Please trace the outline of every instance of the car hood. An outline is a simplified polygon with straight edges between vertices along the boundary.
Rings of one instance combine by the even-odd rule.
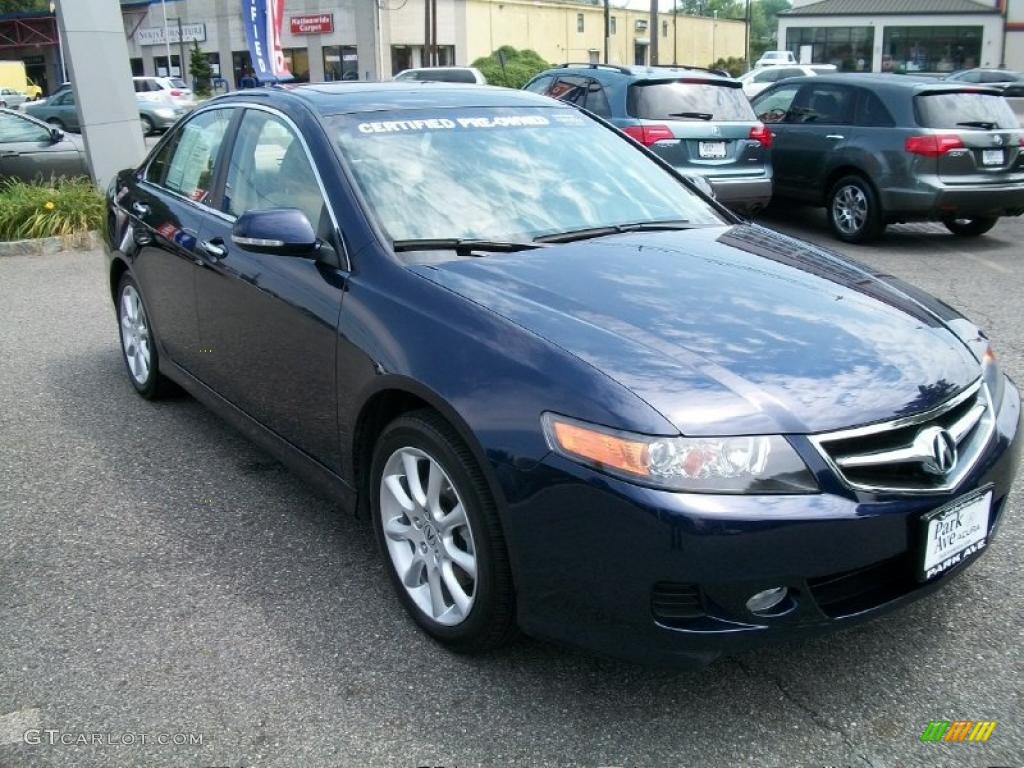
[[[888,419],[926,410],[966,387],[981,375],[978,360],[936,315],[906,293],[829,252],[755,225],[737,225],[684,231],[624,234],[511,254],[498,254],[410,266],[419,274],[499,314],[587,362],[635,393],[686,435],[709,435],[819,432]]]

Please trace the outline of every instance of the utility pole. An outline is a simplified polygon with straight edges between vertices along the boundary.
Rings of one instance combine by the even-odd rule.
[[[751,0],[746,0],[745,19],[745,42],[744,53],[745,71],[750,71],[750,34],[752,9]]]
[[[609,65],[610,61],[609,57],[610,39],[610,0],[604,0],[604,63]]]
[[[431,42],[431,0],[424,0],[424,45],[421,60],[421,66],[429,66],[429,61]]]
[[[651,0],[650,7],[650,19],[649,24],[650,30],[649,63],[652,66],[656,66],[659,61],[659,52],[658,45],[659,35],[658,10],[659,4],[658,0]]]
[[[439,63],[438,59],[439,57],[437,41],[437,0],[430,0],[431,6],[431,66],[437,66]]]
[[[168,19],[166,5],[166,0],[161,0],[161,3],[163,15],[163,28],[165,40],[165,48],[167,60],[167,77],[172,76],[172,69],[171,48],[168,23]]]
[[[186,64],[183,29],[180,16],[176,19],[179,36],[179,49],[180,75],[181,79],[187,83],[186,74]]]
[[[678,23],[678,0],[673,0],[673,66],[678,66]]]

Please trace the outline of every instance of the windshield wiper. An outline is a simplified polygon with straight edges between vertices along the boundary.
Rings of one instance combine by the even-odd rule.
[[[709,121],[713,118],[713,114],[701,112],[678,112],[676,113],[670,113],[666,116],[670,117],[689,118]]]
[[[973,127],[980,128],[984,130],[992,130],[998,126],[995,122],[985,121],[965,121],[956,123],[958,126]]]
[[[647,231],[682,230],[691,228],[689,220],[683,219],[673,220],[639,222],[626,224],[587,228],[545,235],[534,238],[534,243],[565,243],[601,237],[628,232]]]
[[[508,253],[539,248],[543,246],[531,242],[497,241],[470,239],[448,238],[438,239],[417,239],[397,240],[393,241],[393,248],[395,252],[410,251],[450,250],[462,255],[470,254],[475,251],[482,252]]]

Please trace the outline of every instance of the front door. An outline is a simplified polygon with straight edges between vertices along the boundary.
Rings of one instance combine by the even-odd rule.
[[[204,357],[198,377],[239,408],[328,467],[337,468],[340,463],[337,423],[336,361],[337,329],[346,274],[322,260],[256,253],[239,248],[231,239],[232,219],[248,211],[295,207],[304,213],[325,240],[334,241],[333,225],[307,150],[294,127],[280,116],[261,110],[247,110],[240,124],[226,175],[222,206],[227,219],[214,221],[203,234],[204,262],[197,276],[197,298]]]

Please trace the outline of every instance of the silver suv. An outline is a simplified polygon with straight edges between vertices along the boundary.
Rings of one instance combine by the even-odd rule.
[[[729,207],[753,213],[767,205],[772,195],[771,134],[755,115],[738,81],[721,72],[692,67],[679,68],[575,64],[568,64],[540,73],[524,87],[576,105],[605,119],[646,146],[686,176],[705,178],[718,200]]]

